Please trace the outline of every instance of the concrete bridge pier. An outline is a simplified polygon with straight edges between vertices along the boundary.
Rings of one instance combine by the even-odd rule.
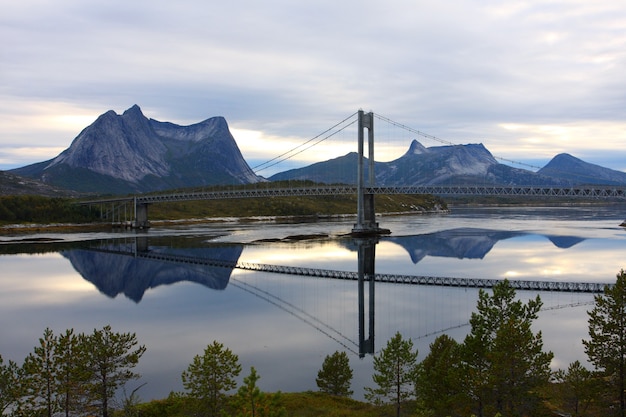
[[[135,218],[133,224],[133,228],[142,229],[146,229],[150,227],[150,224],[148,218],[148,203],[138,203],[136,198],[136,196],[134,200],[134,204]]]
[[[374,117],[372,112],[365,114],[362,110],[358,110],[358,152],[357,175],[357,221],[352,230],[352,235],[377,235],[390,233],[389,229],[381,229],[376,221],[375,216],[374,193],[366,193],[366,187],[375,187],[374,152]],[[368,178],[367,185],[365,180],[364,153],[364,129],[368,128]]]

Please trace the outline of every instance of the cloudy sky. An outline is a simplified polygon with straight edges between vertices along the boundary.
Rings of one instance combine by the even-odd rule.
[[[147,117],[187,125],[215,116],[225,116],[246,159],[260,162],[311,138],[360,109],[370,110],[410,127],[454,143],[482,143],[496,156],[543,167],[557,153],[566,152],[587,161],[626,172],[626,2],[613,0],[503,1],[499,0],[435,1],[410,0],[362,1],[212,0],[54,0],[3,1],[0,25],[0,169],[9,169],[53,158],[102,113],[110,109],[120,113],[137,103]]]

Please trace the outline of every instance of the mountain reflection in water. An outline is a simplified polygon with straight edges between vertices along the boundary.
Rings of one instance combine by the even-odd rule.
[[[206,244],[200,247],[188,247],[151,245],[148,236],[114,243],[108,242],[100,243],[92,248],[65,250],[60,253],[70,261],[73,267],[82,277],[96,286],[100,292],[112,298],[122,294],[136,302],[140,302],[147,290],[163,285],[170,285],[181,282],[193,282],[214,290],[222,290],[226,288],[234,268],[227,265],[236,265],[244,249],[244,244],[230,244],[226,246]],[[415,265],[427,256],[463,259],[483,259],[499,241],[529,234],[524,232],[514,232],[469,228],[460,228],[426,234],[409,236],[386,237],[379,239],[401,246],[408,254]],[[565,236],[545,236],[557,247],[566,249],[582,242],[584,238]],[[358,245],[355,240],[342,240],[343,246],[352,251],[358,251]],[[214,266],[203,264],[201,260],[218,260],[223,262],[224,266]],[[141,257],[136,255],[147,254],[162,256]]]
[[[483,259],[488,252],[492,250],[496,243],[502,240],[528,235],[527,232],[508,231],[468,228],[459,228],[432,233],[412,236],[389,237],[384,240],[395,243],[404,248],[409,254],[413,263],[417,263],[427,256],[448,257],[463,259]],[[554,245],[560,248],[569,248],[585,240],[584,238],[569,236],[546,236]]]
[[[95,285],[100,292],[113,298],[122,293],[127,297],[136,302],[140,301],[147,290],[163,285],[169,285],[184,281],[197,283],[214,290],[224,290],[228,284],[232,269],[217,267],[161,261],[157,259],[135,257],[137,243],[126,244],[122,249],[119,245],[111,246],[103,246],[97,249],[82,249],[63,251],[62,255],[69,260],[74,268],[81,276]],[[176,248],[153,246],[146,249],[153,253],[202,259],[217,259],[236,262],[239,258],[243,250],[243,245],[231,245],[225,247]]]

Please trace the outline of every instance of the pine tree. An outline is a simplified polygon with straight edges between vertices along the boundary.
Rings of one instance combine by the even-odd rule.
[[[534,334],[531,328],[532,323],[536,318],[542,304],[539,296],[525,304],[515,298],[515,289],[505,280],[494,286],[492,296],[481,289],[476,312],[470,318],[471,330],[464,341],[462,351],[462,363],[468,397],[475,399],[475,408],[479,417],[500,413],[508,416],[529,415],[539,406],[538,388],[548,383],[550,378],[550,363],[553,357],[552,352],[544,352],[541,332]]]
[[[184,388],[190,391],[191,396],[201,401],[204,407],[210,416],[218,416],[220,411],[226,403],[226,398],[225,393],[235,388],[236,384],[235,379],[241,371],[241,366],[238,361],[238,356],[219,342],[215,341],[206,347],[202,356],[198,355],[194,357],[192,362],[182,374],[182,380]]]
[[[430,346],[430,352],[419,365],[416,393],[422,407],[432,412],[434,416],[451,416],[452,410],[467,402],[460,400],[462,396],[460,362],[460,346],[455,340],[444,334],[436,338]]]
[[[400,416],[401,404],[405,401],[414,397],[415,389],[414,387],[417,375],[417,358],[418,354],[417,350],[413,351],[413,342],[409,339],[404,341],[399,331],[393,338],[389,340],[385,348],[383,348],[380,354],[374,357],[374,369],[376,373],[372,376],[377,388],[366,387],[365,398],[375,403],[380,404],[387,400],[391,400],[395,404],[396,410],[396,416]]]
[[[614,397],[619,403],[619,415],[624,416],[626,412],[625,384],[626,372],[626,272],[621,269],[614,286],[606,286],[603,294],[595,296],[595,307],[588,313],[589,317],[588,322],[590,339],[582,341],[590,362],[599,370],[603,371],[609,379],[613,389]]]
[[[318,373],[316,380],[317,385],[321,391],[333,395],[350,397],[354,393],[350,388],[353,375],[352,369],[350,368],[348,355],[344,352],[337,352],[333,354],[325,357],[322,367]]]
[[[90,390],[92,395],[100,409],[102,417],[108,417],[109,409],[109,401],[113,396],[118,388],[122,386],[129,380],[139,378],[140,375],[132,371],[147,348],[142,345],[136,348],[137,342],[135,333],[122,333],[112,332],[111,326],[107,325],[101,330],[96,330],[84,340],[88,360],[87,364],[91,379]]]
[[[57,376],[57,393],[59,401],[59,409],[68,417],[71,415],[79,414],[85,409],[88,398],[87,386],[89,382],[90,374],[87,365],[86,343],[87,339],[84,334],[75,335],[73,329],[69,329],[63,334],[58,336],[54,354],[54,359]]]
[[[9,360],[9,362],[5,365],[2,357],[0,354],[0,415],[4,415],[4,412],[17,405],[18,401],[22,396],[20,380],[21,370],[15,362]]]
[[[567,371],[559,370],[555,372],[554,379],[560,386],[560,395],[563,400],[563,407],[565,411],[570,410],[572,416],[582,416],[591,404],[599,395],[598,384],[591,371],[587,369],[577,360],[569,365]]]
[[[50,329],[46,328],[44,332],[43,337],[39,339],[39,346],[34,347],[34,351],[27,356],[24,362],[23,367],[25,377],[24,382],[26,389],[26,398],[25,407],[30,412],[51,417],[58,409],[58,404],[56,400],[56,371],[53,358],[56,342],[56,338]]]
[[[280,400],[281,396],[280,392],[270,394],[261,392],[256,384],[260,377],[257,373],[255,368],[251,367],[250,375],[243,380],[243,385],[239,388],[234,400],[234,407],[236,411],[235,417],[280,417],[286,415],[286,411],[280,404]]]

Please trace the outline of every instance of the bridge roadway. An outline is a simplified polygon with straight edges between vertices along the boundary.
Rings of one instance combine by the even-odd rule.
[[[289,266],[285,266],[245,262],[220,260],[150,252],[135,252],[109,251],[147,259],[186,264],[211,266],[262,272],[322,278],[349,280],[360,280],[357,272]],[[468,288],[491,288],[502,280],[495,279],[422,276],[391,274],[374,274],[374,282],[432,286],[442,286]],[[508,280],[515,290],[588,293],[602,293],[608,284],[600,283],[577,282],[538,281],[526,280]]]
[[[560,188],[556,187],[530,186],[464,185],[435,185],[431,186],[416,186],[364,187],[365,194],[421,194],[471,196],[481,195],[488,196],[525,196],[579,198],[606,199],[626,199],[626,187],[608,186],[581,186]],[[256,188],[200,191],[143,195],[80,202],[82,205],[91,204],[134,201],[138,204],[148,204],[179,201],[274,197],[301,196],[350,195],[357,195],[357,186],[345,185],[330,185],[326,186],[282,188],[264,188],[260,186]]]

